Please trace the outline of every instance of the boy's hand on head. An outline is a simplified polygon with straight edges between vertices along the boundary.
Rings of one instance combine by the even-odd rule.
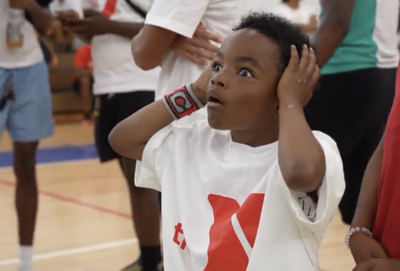
[[[214,55],[218,50],[219,48],[210,42],[222,43],[222,38],[218,35],[207,30],[207,28],[204,24],[200,23],[191,39],[181,36],[176,39],[171,48],[171,51],[177,55],[185,58],[197,64],[202,65],[206,65],[208,60],[210,61],[213,60]]]
[[[308,103],[311,98],[316,85],[320,76],[320,72],[316,60],[315,52],[311,47],[310,49],[305,45],[303,46],[301,59],[299,61],[299,56],[296,48],[293,44],[291,47],[291,58],[289,63],[282,76],[278,85],[278,98],[280,102],[284,101],[288,101],[291,103],[296,103],[304,107]]]
[[[212,72],[212,68],[211,65],[207,67],[207,68],[201,75],[198,80],[197,80],[192,84],[192,88],[194,93],[199,100],[204,104],[206,104],[206,94],[209,82],[210,82]]]

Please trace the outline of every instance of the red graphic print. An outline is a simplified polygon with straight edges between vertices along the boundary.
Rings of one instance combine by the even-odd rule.
[[[251,247],[254,246],[259,224],[264,197],[264,194],[251,194],[241,206],[233,199],[217,195],[209,195],[208,198],[213,210],[214,222],[210,229],[210,242],[208,250],[208,262],[204,271],[219,271],[223,270],[236,271],[245,271],[248,265],[249,260],[245,251],[232,226],[231,218],[235,213],[244,234]]]

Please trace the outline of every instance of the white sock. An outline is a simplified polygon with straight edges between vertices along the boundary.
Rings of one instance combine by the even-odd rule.
[[[27,246],[21,245],[20,248],[20,252],[19,261],[20,259],[19,271],[33,271],[32,263],[33,247],[31,246]]]

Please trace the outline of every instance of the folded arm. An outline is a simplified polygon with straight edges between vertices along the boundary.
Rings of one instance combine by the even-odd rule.
[[[172,46],[175,40],[179,36],[176,33],[160,27],[149,25],[145,25],[140,33],[133,39],[132,44],[132,53],[134,57],[135,62],[138,66],[144,70],[149,70],[161,65],[164,56],[169,50]]]

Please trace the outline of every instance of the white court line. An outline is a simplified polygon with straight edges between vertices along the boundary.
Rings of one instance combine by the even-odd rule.
[[[139,239],[129,239],[127,240],[117,241],[106,243],[89,246],[70,249],[61,250],[47,253],[40,254],[33,256],[33,260],[41,260],[59,257],[72,255],[90,252],[108,249],[118,247],[132,245],[137,243]],[[20,261],[16,258],[12,259],[4,260],[0,261],[0,266],[12,265],[17,263]]]

